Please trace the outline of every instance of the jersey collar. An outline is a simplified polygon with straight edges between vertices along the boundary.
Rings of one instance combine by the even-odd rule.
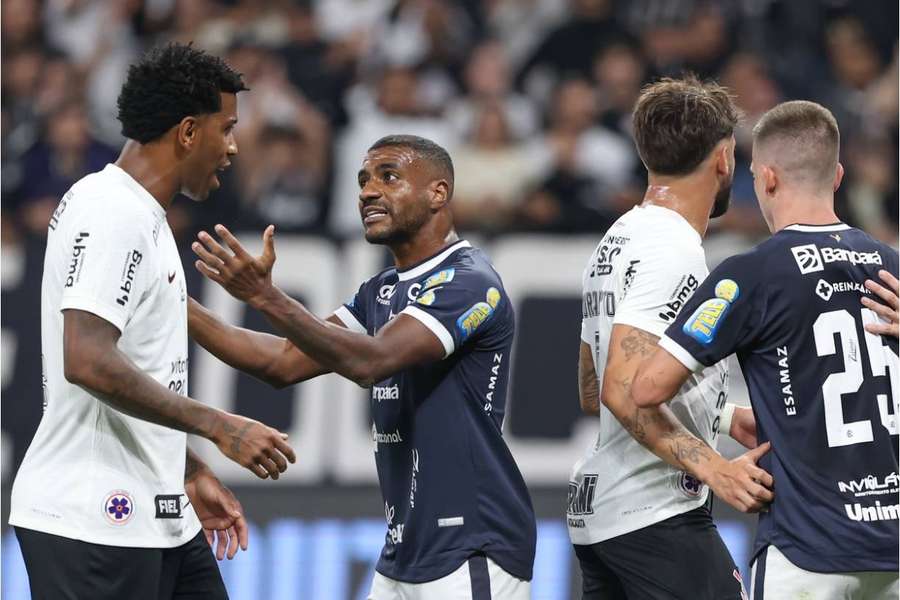
[[[105,168],[111,175],[119,180],[124,185],[131,190],[138,199],[149,207],[157,214],[165,217],[166,211],[154,197],[149,192],[146,188],[145,188],[125,171],[113,163],[109,163]]]
[[[833,223],[835,224],[819,225],[793,224],[784,228],[785,230],[794,231],[814,233],[817,232],[822,232],[841,231],[850,229],[850,226],[844,223]]]
[[[403,271],[397,270],[399,281],[408,281],[419,277],[436,267],[449,257],[452,253],[459,249],[471,247],[471,244],[465,240],[460,240],[446,248],[436,255],[415,266]]]

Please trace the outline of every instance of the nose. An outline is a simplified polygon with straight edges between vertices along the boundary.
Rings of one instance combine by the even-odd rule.
[[[226,151],[229,156],[233,156],[238,154],[238,148],[236,140],[232,132],[227,139],[227,149]]]
[[[381,191],[371,178],[370,180],[366,182],[360,190],[359,198],[361,203],[365,204],[370,201],[380,198],[382,195]]]

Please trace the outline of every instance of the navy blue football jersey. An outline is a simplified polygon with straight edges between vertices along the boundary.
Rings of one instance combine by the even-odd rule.
[[[390,267],[363,284],[353,299],[335,313],[350,328],[373,336],[391,319],[401,313],[417,319],[436,335],[445,348],[444,360],[410,368],[374,385],[371,391],[375,456],[388,530],[376,569],[389,578],[409,582],[432,581],[455,570],[474,554],[483,552],[509,573],[521,579],[531,580],[536,540],[535,518],[526,485],[502,436],[514,326],[514,310],[499,277],[483,253],[462,240],[416,266],[400,272]]]
[[[860,304],[866,278],[878,281],[877,272],[881,267],[897,274],[898,252],[855,229],[841,224],[824,226],[791,225],[747,253],[727,259],[703,282],[659,343],[692,370],[736,354],[748,386],[760,443],[771,441],[772,449],[759,462],[774,478],[775,499],[769,512],[760,514],[754,550],[756,554],[772,543],[797,566],[813,572],[890,571],[898,570],[898,434],[897,406],[898,344],[895,338],[867,333],[862,326],[878,317]]]

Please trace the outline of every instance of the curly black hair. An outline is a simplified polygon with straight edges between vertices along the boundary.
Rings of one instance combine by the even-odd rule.
[[[221,109],[220,93],[236,93],[247,89],[240,74],[231,69],[222,59],[194,48],[190,45],[173,43],[149,50],[137,63],[131,65],[117,101],[119,120],[122,124],[122,135],[144,144],[158,139],[187,116],[216,113]]]

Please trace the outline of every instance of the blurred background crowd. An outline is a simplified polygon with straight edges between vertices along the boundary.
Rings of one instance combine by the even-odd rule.
[[[644,82],[689,70],[730,87],[746,117],[739,130],[732,211],[713,226],[713,235],[726,231],[754,240],[767,232],[757,210],[749,169],[750,133],[756,119],[777,102],[794,98],[813,99],[833,110],[841,126],[846,177],[838,196],[841,218],[895,244],[898,203],[897,0],[2,0],[2,238],[4,245],[45,237],[48,216],[71,183],[114,159],[123,141],[116,117],[116,99],[129,63],[150,46],[174,40],[193,44],[225,57],[244,76],[252,92],[239,94],[238,155],[220,190],[202,207],[178,201],[169,215],[174,230],[185,238],[213,221],[256,232],[271,221],[280,231],[321,234],[340,239],[360,233],[355,175],[368,144],[388,133],[413,133],[434,139],[449,148],[457,169],[454,209],[461,231],[493,235],[513,231],[600,232],[641,198],[645,177],[630,137],[630,112]]]

